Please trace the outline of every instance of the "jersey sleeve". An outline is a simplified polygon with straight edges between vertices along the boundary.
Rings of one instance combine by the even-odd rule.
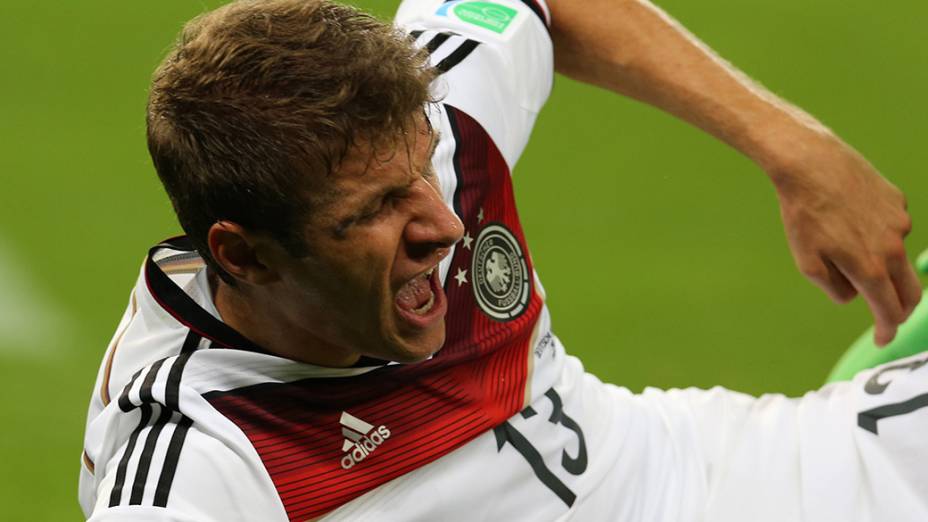
[[[706,520],[884,520],[905,521],[928,520],[928,357],[924,354],[858,374],[851,382],[836,383],[797,399],[772,394],[756,398],[718,388],[711,390],[645,391],[640,400],[662,419],[690,419],[680,424],[665,423],[681,438],[687,438],[698,451],[688,460],[697,460],[707,482],[709,505]]]
[[[82,476],[82,505],[91,522],[126,521],[187,522],[273,520],[286,520],[287,516],[271,483],[260,463],[249,459],[223,442],[209,435],[194,423],[188,426],[183,419],[176,423],[172,421],[160,427],[158,422],[120,438],[122,445],[109,452],[110,459],[96,464],[96,476]],[[138,417],[138,411],[125,417]],[[115,433],[123,430],[114,425]]]
[[[538,113],[549,96],[553,81],[553,50],[548,30],[549,13],[543,0],[444,1],[440,0],[404,0],[396,16],[396,24],[415,38],[416,44],[430,53],[430,62],[440,75],[433,85],[433,95],[439,102],[448,104],[470,115],[485,129],[502,153],[511,170],[525,147]]]

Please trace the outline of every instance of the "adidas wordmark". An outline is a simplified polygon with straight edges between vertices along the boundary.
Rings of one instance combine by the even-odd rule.
[[[348,413],[343,411],[340,420],[342,427],[342,432],[345,437],[342,449],[345,454],[341,460],[341,465],[344,469],[348,469],[365,459],[369,455],[392,434],[384,424],[376,428],[372,425]]]

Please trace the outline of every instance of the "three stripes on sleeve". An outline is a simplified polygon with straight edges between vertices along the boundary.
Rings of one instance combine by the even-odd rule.
[[[201,340],[200,336],[191,331],[187,337],[180,355],[158,361],[136,372],[125,387],[118,400],[119,407],[125,414],[137,409],[140,413],[138,425],[129,437],[125,450],[118,464],[115,480],[109,499],[109,507],[124,505],[143,505],[154,461],[160,466],[150,503],[157,507],[166,507],[182,449],[187,432],[192,424],[192,420],[180,412],[179,401],[180,382],[184,367]],[[159,373],[167,363],[167,378],[160,381],[164,382],[163,396],[157,397],[156,391]],[[144,376],[136,395],[133,391],[144,372]],[[134,460],[135,470],[130,479],[129,467]],[[158,451],[160,445],[162,452]]]
[[[421,39],[426,42],[424,47],[436,62],[435,67],[441,74],[448,72],[471,54],[481,43],[465,38],[459,35],[449,32],[415,30],[410,32],[410,36],[417,41]],[[442,56],[439,61],[438,56]]]

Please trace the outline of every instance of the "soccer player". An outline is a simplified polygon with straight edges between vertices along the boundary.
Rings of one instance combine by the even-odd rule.
[[[516,211],[510,177],[550,90],[554,69],[650,102],[700,126],[757,160],[775,181],[793,251],[802,270],[839,301],[861,291],[877,317],[877,340],[884,344],[918,301],[920,289],[901,245],[909,226],[903,197],[862,158],[814,120],[764,91],[720,61],[656,8],[642,1],[499,0],[477,1],[406,0],[396,16],[397,31],[351,9],[321,0],[238,1],[192,21],[154,76],[147,115],[149,151],[187,235],[153,246],[99,371],[88,417],[80,484],[81,507],[92,520],[599,520],[644,521],[924,520],[928,515],[928,370],[917,356],[888,374],[879,369],[796,400],[772,395],[757,399],[721,389],[630,392],[588,375],[550,331],[550,319]]]

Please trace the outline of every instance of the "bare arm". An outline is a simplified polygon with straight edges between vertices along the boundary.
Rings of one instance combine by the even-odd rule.
[[[860,155],[812,117],[774,95],[723,60],[657,7],[644,0],[547,0],[552,13],[556,69],[565,75],[629,96],[666,111],[706,131],[754,160],[769,176],[777,190],[788,241],[799,269],[837,302],[847,302],[860,293],[866,300],[876,320],[876,343],[883,346],[893,338],[897,327],[913,311],[921,296],[921,286],[905,252],[903,241],[911,227],[904,196]]]

